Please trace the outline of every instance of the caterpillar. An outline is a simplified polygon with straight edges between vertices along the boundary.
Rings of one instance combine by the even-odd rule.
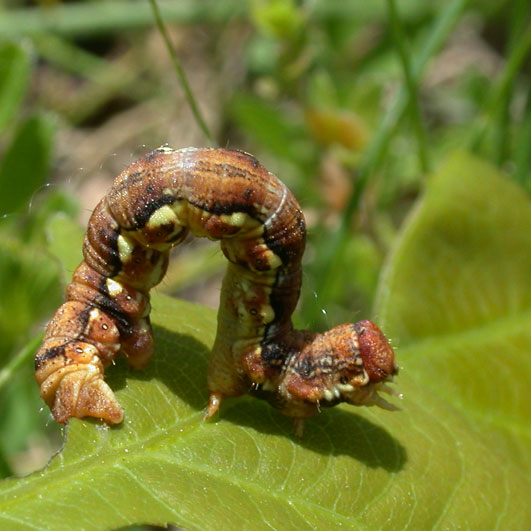
[[[111,188],[92,213],[84,239],[83,258],[66,290],[65,301],[48,324],[41,347],[35,355],[35,373],[41,395],[57,421],[64,424],[72,417],[94,416],[114,425],[123,421],[123,411],[110,387],[104,380],[104,368],[122,351],[132,368],[143,369],[153,354],[154,345],[150,319],[149,290],[161,281],[167,269],[170,248],[182,242],[188,233],[218,241],[229,264],[222,284],[216,337],[209,360],[207,382],[210,395],[205,418],[216,414],[224,397],[248,393],[265,400],[293,420],[297,434],[302,434],[304,419],[340,402],[396,409],[379,395],[379,391],[395,394],[386,384],[398,372],[393,351],[383,333],[370,321],[341,325],[321,334],[292,328],[291,318],[301,291],[301,261],[305,246],[306,232],[304,215],[291,191],[250,154],[222,149],[172,149],[162,146],[128,166],[116,179]]]

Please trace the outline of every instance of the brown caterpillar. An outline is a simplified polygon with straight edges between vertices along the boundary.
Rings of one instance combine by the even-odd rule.
[[[133,368],[144,368],[153,354],[153,340],[149,317],[149,290],[161,281],[167,268],[169,249],[182,241],[188,232],[219,241],[229,263],[222,287],[217,332],[208,368],[209,401],[206,418],[218,411],[223,396],[237,396],[248,392],[262,398],[294,420],[297,433],[302,434],[303,419],[339,402],[394,408],[379,396],[378,391],[393,392],[384,384],[397,372],[393,352],[381,331],[369,321],[341,325],[321,334],[292,329],[291,317],[299,297],[301,282],[301,260],[305,245],[305,219],[296,200],[287,187],[248,154],[220,149],[158,149],[124,169],[92,214],[83,244],[83,259],[66,290],[66,300],[48,325],[42,346],[35,356],[36,377],[43,397],[58,422],[66,423],[70,417],[96,416],[112,424],[121,422],[124,414],[110,387],[103,381],[104,368],[121,350]]]

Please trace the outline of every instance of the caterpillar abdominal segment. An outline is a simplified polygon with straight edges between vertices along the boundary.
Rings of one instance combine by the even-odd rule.
[[[216,338],[210,358],[207,378],[210,395],[206,418],[213,416],[225,396],[238,396],[248,392],[267,401],[294,420],[297,433],[302,434],[303,419],[339,402],[394,408],[377,393],[392,392],[385,384],[397,371],[393,351],[381,331],[370,321],[341,325],[321,334],[293,329],[291,318],[299,297],[301,282],[301,261],[305,244],[305,219],[292,193],[253,157],[242,152],[219,149],[182,149],[159,148],[129,166],[119,175],[90,218],[83,246],[83,259],[66,291],[66,301],[57,311],[48,326],[42,345],[35,357],[36,377],[43,397],[58,422],[67,422],[70,417],[94,416],[114,425],[123,419],[123,411],[103,377],[105,368],[120,351],[125,354],[131,367],[144,368],[153,354],[153,340],[149,318],[149,290],[161,281],[167,268],[169,248],[183,241],[187,233],[219,241],[229,264],[222,285]]]

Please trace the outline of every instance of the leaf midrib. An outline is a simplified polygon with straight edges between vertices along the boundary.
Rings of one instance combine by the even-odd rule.
[[[1,504],[3,508],[2,513],[9,513],[9,508],[22,503],[34,496],[34,492],[39,490],[39,484],[43,481],[48,484],[52,483],[55,487],[70,481],[72,477],[85,474],[87,470],[93,470],[113,468],[118,471],[122,468],[130,468],[123,464],[124,448],[128,449],[130,453],[128,464],[141,460],[161,460],[172,465],[223,481],[236,486],[246,492],[252,491],[259,494],[262,499],[266,496],[289,507],[289,510],[294,510],[290,504],[296,504],[311,507],[313,512],[318,512],[328,519],[332,515],[336,522],[340,520],[345,525],[351,525],[356,524],[360,529],[360,523],[336,511],[323,507],[312,501],[280,492],[261,488],[256,482],[244,483],[233,475],[217,473],[204,465],[197,463],[188,463],[180,459],[172,460],[170,454],[160,451],[160,447],[168,447],[168,439],[173,443],[183,443],[187,436],[203,426],[204,422],[197,422],[198,418],[203,416],[203,412],[189,415],[185,421],[166,428],[151,437],[106,450],[104,456],[92,454],[79,461],[74,462],[51,471],[47,471],[47,475],[37,476],[38,471],[23,478],[10,478],[14,481],[32,480],[22,485],[17,485],[0,493],[3,497],[17,493],[16,499],[7,499]],[[148,486],[152,496],[157,497],[152,488]],[[98,464],[94,463],[95,458],[99,460]],[[102,457],[106,463],[101,464]],[[183,432],[183,427],[189,427]],[[51,459],[57,459],[57,454]],[[68,439],[65,435],[65,444]]]
[[[202,416],[202,413],[195,413],[190,415],[179,423],[175,423],[171,427],[167,427],[148,437],[143,439],[110,448],[106,448],[103,455],[94,453],[88,454],[83,458],[51,470],[49,468],[51,461],[58,458],[66,445],[68,440],[68,434],[65,434],[63,447],[53,456],[48,464],[41,470],[33,473],[21,478],[9,478],[8,481],[25,481],[32,480],[24,485],[16,485],[9,489],[0,491],[0,495],[4,496],[17,490],[21,490],[25,488],[33,489],[35,485],[42,481],[49,482],[56,476],[59,475],[60,479],[55,479],[55,485],[69,478],[81,469],[85,470],[90,467],[99,468],[103,468],[109,465],[109,461],[114,462],[123,457],[124,451],[126,448],[130,454],[129,458],[135,457],[134,449],[140,451],[149,447],[154,447],[159,446],[158,442],[170,438],[172,433],[183,437],[203,424],[195,421]],[[92,462],[96,459],[100,460],[105,459],[105,464],[96,464]],[[46,475],[37,476],[39,473],[46,470]],[[182,427],[191,427],[183,432]],[[64,475],[64,479],[60,477]]]

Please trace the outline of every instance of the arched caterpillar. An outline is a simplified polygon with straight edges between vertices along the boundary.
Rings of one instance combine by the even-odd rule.
[[[130,165],[119,175],[90,218],[83,246],[83,258],[66,290],[65,301],[48,325],[42,345],[35,357],[36,377],[43,397],[58,422],[66,423],[70,417],[98,416],[111,424],[122,422],[123,411],[103,377],[105,367],[121,350],[133,368],[144,368],[153,354],[153,340],[149,317],[149,290],[161,281],[167,268],[169,249],[183,240],[188,232],[221,242],[221,248],[229,263],[222,285],[217,332],[208,367],[209,401],[206,418],[218,411],[222,398],[250,393],[264,399],[294,420],[297,433],[302,433],[303,419],[339,402],[392,408],[377,392],[391,392],[385,384],[397,371],[393,351],[381,331],[369,321],[340,325],[322,334],[293,329],[291,317],[299,297],[301,282],[301,263],[306,237],[305,220],[297,201],[284,184],[246,153],[221,149],[158,149]]]

